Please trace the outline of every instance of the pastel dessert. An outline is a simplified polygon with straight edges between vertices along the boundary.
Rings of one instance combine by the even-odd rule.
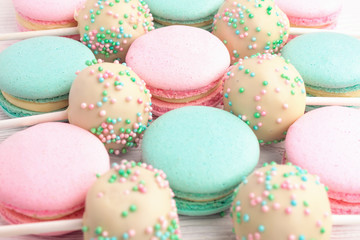
[[[176,1],[158,0],[147,0],[148,5],[154,18],[154,23],[156,28],[172,25],[184,25],[203,28],[210,31],[212,27],[214,15],[215,15],[222,4],[224,0],[199,0],[195,1],[189,0]]]
[[[177,240],[181,238],[177,212],[175,202],[172,198],[173,194],[165,175],[162,171],[155,169],[151,166],[144,163],[136,163],[132,161],[123,160],[119,165],[116,163],[112,169],[98,178],[87,194],[85,212],[83,219],[83,224],[84,240],[99,239],[128,239],[137,240],[150,239],[154,240],[161,239],[172,239]]]
[[[237,62],[241,58],[259,53],[277,53],[287,41],[289,33],[289,21],[286,15],[275,5],[274,0],[265,0],[261,1],[255,0],[241,1],[225,0],[223,4],[214,18],[213,34],[223,42],[227,48],[231,57],[231,63]]]
[[[97,59],[102,59],[108,62],[113,62],[115,59],[123,63],[128,49],[135,39],[154,29],[152,16],[148,7],[145,1],[141,0],[87,0],[83,6],[75,15],[75,19],[78,21],[78,26],[80,34],[80,41],[93,51]]]
[[[224,109],[232,113],[252,128],[260,143],[265,144],[276,143],[284,139],[288,128],[293,122],[304,114],[306,97],[304,82],[294,66],[283,58],[276,55],[264,54],[241,60],[228,72],[224,85]]]
[[[236,192],[236,196],[231,209],[231,214],[235,233],[238,239],[277,239],[300,240],[310,239],[325,240],[329,240],[332,229],[332,222],[330,206],[325,187],[320,181],[318,177],[297,166],[289,165],[279,165],[273,163],[267,164],[263,167],[256,170],[242,182]]]
[[[346,107],[331,106],[316,109],[309,112],[300,118],[290,127],[285,141],[286,159],[287,161],[307,169],[321,178],[322,182],[330,188],[328,193],[331,205],[332,212],[335,214],[360,214],[360,191],[359,176],[360,164],[359,160],[360,148],[360,140],[359,142],[360,131],[359,127],[360,121],[360,110]]]
[[[259,160],[259,146],[256,137],[248,126],[236,117],[229,113],[220,109],[202,106],[189,106],[170,111],[155,120],[146,131],[142,143],[142,158],[144,162],[164,171],[167,175],[169,183],[175,194],[175,199],[179,214],[194,216],[214,214],[228,209],[233,199],[233,192],[243,178],[252,172]]]
[[[16,13],[16,19],[18,24],[18,28],[22,31],[45,30],[51,29],[72,27],[76,27],[78,25],[74,19],[74,11],[86,0],[64,0],[60,1],[46,0],[12,0]]]
[[[51,122],[37,125],[15,133],[0,144],[0,214],[3,220],[12,224],[27,223],[54,220],[78,218],[82,216],[87,191],[96,179],[96,174],[101,174],[109,170],[109,156],[100,141],[89,132],[69,124]]]
[[[159,116],[166,112],[181,107],[192,105],[216,106],[221,102],[222,78],[230,64],[230,58],[228,53],[221,41],[208,32],[199,28],[177,25],[157,29],[137,39],[130,48],[126,58],[126,62],[147,84],[148,89],[152,92],[153,114]]]
[[[60,37],[45,36],[33,38],[18,42],[10,46],[0,53],[0,64],[2,68],[0,75],[0,104],[5,113],[11,117],[20,117],[61,110],[65,109],[68,105],[68,94],[72,83],[76,76],[76,72],[87,67],[86,62],[95,58],[91,51],[80,43],[71,39]]]
[[[275,2],[282,11],[288,16],[290,23],[291,27],[314,28],[324,28],[331,29],[335,27],[342,8],[342,1],[340,0],[298,0],[289,1],[285,0],[275,0]]]
[[[79,73],[72,85],[69,96],[68,119],[70,123],[90,131],[100,139],[105,145],[109,152],[117,155],[126,152],[128,148],[137,146],[144,131],[147,127],[148,121],[152,119],[151,110],[150,94],[146,87],[144,82],[134,72],[124,65],[117,63],[97,63],[86,68]]]
[[[313,33],[301,35],[287,44],[282,51],[282,55],[291,61],[303,78],[306,86],[306,91],[309,95],[321,97],[360,97],[360,68],[359,70],[360,61],[358,54],[360,51],[360,40],[343,34],[335,33]]]

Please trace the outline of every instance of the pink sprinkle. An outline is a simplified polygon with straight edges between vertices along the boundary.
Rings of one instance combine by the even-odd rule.
[[[260,177],[257,179],[257,183],[263,183],[264,182],[264,178]]]
[[[92,75],[95,73],[94,69],[91,69],[90,72],[91,76]]]
[[[286,109],[288,109],[288,104],[284,103],[286,104],[283,104],[283,108]]]
[[[137,176],[133,175],[134,176],[131,176],[130,180],[133,182],[137,181],[138,177],[137,179]]]
[[[255,96],[255,101],[257,101],[261,100],[261,97],[259,96]]]
[[[147,232],[145,233],[151,234],[153,232],[153,228],[151,227],[147,227],[145,231]]]
[[[304,211],[305,215],[310,215],[310,209],[308,208],[307,207]]]
[[[256,232],[254,235],[254,236],[256,240],[260,240],[261,238],[261,237],[260,233]]]
[[[91,110],[94,109],[94,104],[89,104],[88,108]]]
[[[117,85],[116,87],[115,85],[115,89],[119,91],[120,89],[121,91],[122,87],[121,85]]]
[[[263,123],[262,125],[262,122],[260,122],[256,125],[258,125],[258,127],[262,127]]]
[[[261,94],[264,95],[266,94],[266,90],[264,88],[262,91],[261,89]]]
[[[260,196],[256,197],[256,199],[257,203],[261,203],[262,202],[262,198]]]
[[[132,97],[130,96],[128,96],[124,99],[128,102],[132,100]]]
[[[319,220],[316,221],[316,226],[319,227],[323,226],[322,225],[322,222]]]
[[[280,92],[280,88],[275,88],[275,92],[278,93]]]
[[[279,124],[283,121],[281,120],[283,119],[279,118],[275,121]]]
[[[253,198],[250,202],[251,207],[252,206],[256,206],[257,205],[257,201],[254,199]]]
[[[261,114],[261,116],[266,116],[267,112],[266,114],[266,111],[262,111]]]
[[[139,104],[143,103],[143,100],[140,98],[139,97],[137,101]]]
[[[99,192],[97,195],[98,198],[102,198],[104,195],[104,193],[103,192]]]
[[[327,212],[324,213],[324,218],[327,218],[331,215]]]
[[[280,209],[280,204],[278,203],[274,203],[273,206],[274,209],[276,210]]]
[[[296,239],[295,235],[291,235],[293,234],[289,235],[288,240],[295,240]]]
[[[134,129],[138,129],[139,128],[139,124],[138,123],[134,123],[133,126]]]
[[[236,213],[237,212],[241,211],[241,206],[236,206],[235,211],[236,209]]]
[[[252,191],[249,195],[250,200],[251,199],[255,198],[255,195]]]
[[[266,197],[270,194],[269,191],[264,191],[262,195],[265,197]]]
[[[262,211],[264,212],[268,212],[269,211],[269,207],[267,205],[263,205],[265,206],[262,206]]]
[[[128,233],[130,237],[134,237],[136,233],[134,229],[130,229]]]
[[[260,111],[261,110],[261,106],[257,105],[259,106],[256,106],[256,110]]]
[[[231,91],[229,87],[226,91],[227,93],[231,93],[229,92]]]
[[[85,103],[81,103],[80,107],[83,109],[85,109],[87,106],[87,104]]]
[[[241,119],[245,121],[247,120],[247,116],[246,115],[242,115]]]
[[[107,237],[108,236],[108,232],[107,231],[103,231],[102,234],[103,237]]]
[[[285,210],[286,214],[291,214],[292,212],[292,211],[291,207],[287,207]]]

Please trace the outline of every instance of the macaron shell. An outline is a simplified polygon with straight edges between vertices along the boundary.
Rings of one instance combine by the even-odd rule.
[[[359,83],[360,77],[360,58],[357,56],[360,51],[360,40],[349,36],[337,33],[311,33],[297,37],[286,45],[282,51],[282,56],[290,60],[299,72],[303,78],[307,88],[307,92],[314,95],[326,96],[330,94],[349,96],[349,94],[353,96],[360,96],[360,87]]]
[[[219,109],[200,106],[192,106],[177,109],[166,113],[154,121],[145,132],[142,144],[142,157],[143,161],[163,170],[167,175],[170,185],[177,198],[193,201],[212,202],[218,198],[223,198],[231,193],[234,188],[238,185],[242,177],[250,173],[257,164],[259,157],[259,146],[255,136],[245,123],[229,113]],[[218,201],[225,208],[230,205],[224,206],[230,201]],[[183,209],[179,209],[179,214],[184,214]],[[203,213],[194,211],[196,215]],[[219,205],[213,205],[220,210]]]
[[[55,0],[30,0],[32,1],[26,0],[12,0],[16,11],[22,15],[33,19],[45,21],[58,21],[69,20],[73,19],[74,14],[75,10],[86,0],[63,0],[59,1]]]
[[[5,140],[0,146],[0,179],[1,183],[0,194],[0,204],[4,207],[11,209],[28,216],[36,218],[43,218],[47,219],[67,215],[82,208],[84,203],[86,193],[92,182],[95,181],[97,173],[102,173],[109,169],[109,157],[104,147],[91,133],[70,124],[52,122],[37,125],[16,133]]]
[[[309,0],[295,0],[291,1],[283,0],[275,0],[275,2],[281,10],[286,13],[292,25],[305,26],[320,26],[334,22],[339,14],[341,10],[342,5],[342,1],[338,0],[315,0],[317,1]]]
[[[32,38],[18,42],[5,49],[0,55],[0,64],[2,67],[0,74],[0,89],[5,92],[11,95],[19,98],[36,100],[47,98],[53,98],[68,94],[72,83],[76,76],[76,72],[86,67],[86,61],[91,60],[95,58],[91,51],[77,41],[68,38],[48,36]]]
[[[222,77],[230,63],[229,55],[226,49],[220,41],[208,32],[199,28],[177,25],[157,29],[137,39],[130,48],[125,62],[152,88],[162,89],[176,91],[185,91],[192,90],[204,87]]]
[[[360,123],[360,110],[344,107],[330,106],[332,107],[325,107],[313,110],[307,113],[296,121],[289,129],[285,142],[286,156],[287,160],[304,168],[306,168],[313,173],[318,175],[323,183],[329,187],[329,197],[348,202],[359,203],[360,196],[359,175],[360,165],[358,157],[360,153],[360,128],[358,127]]]
[[[146,0],[147,3],[155,19],[160,19],[165,21],[181,23],[187,22],[185,23],[200,22],[205,21],[210,19],[211,20],[221,5],[224,0],[199,0],[195,1],[191,0],[176,1],[160,0]]]

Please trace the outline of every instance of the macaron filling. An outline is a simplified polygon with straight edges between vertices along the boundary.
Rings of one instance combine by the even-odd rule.
[[[174,103],[186,103],[195,101],[206,97],[210,95],[219,88],[219,87],[222,83],[223,82],[218,80],[202,88],[196,90],[190,91],[171,91],[163,89],[152,89],[149,85],[148,87],[151,93],[152,93],[152,97],[165,102]]]
[[[327,88],[312,86],[308,84],[306,84],[306,90],[307,94],[314,96],[325,97],[359,97],[360,95],[360,84],[354,86],[341,88]]]
[[[36,112],[49,112],[59,110],[64,108],[68,106],[68,94],[59,97],[48,99],[37,100],[27,99],[23,99],[15,97],[3,91],[1,91],[2,96],[6,99],[5,100],[17,107],[28,110]]]
[[[49,21],[42,21],[30,18],[23,15],[18,12],[16,14],[16,19],[19,25],[28,30],[45,30],[57,28],[61,28],[76,27],[77,23],[74,19],[70,20],[58,21],[53,22]]]
[[[176,24],[184,25],[194,27],[204,27],[212,24],[213,22],[213,15],[215,15],[215,12],[214,14],[209,16],[209,17],[204,18],[195,20],[189,20],[185,21],[181,20],[175,20],[167,19],[159,17],[154,17],[154,20],[155,22],[164,26],[168,26]]]

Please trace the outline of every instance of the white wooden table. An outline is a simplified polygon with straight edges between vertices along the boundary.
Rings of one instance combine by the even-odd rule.
[[[191,217],[181,216],[180,221],[181,229],[184,240],[235,240],[235,237],[231,230],[232,228],[231,220],[227,211],[226,216],[215,215],[203,217]],[[338,24],[337,29],[360,32],[360,1],[354,0],[344,0],[344,6]],[[0,0],[0,33],[17,32],[14,9],[11,0]],[[360,240],[360,225],[356,226],[337,226],[333,229],[332,240]],[[264,162],[274,161],[281,162],[283,151],[283,143],[274,145],[261,147],[261,153],[259,166]],[[36,239],[52,240],[59,239],[78,240],[82,239],[82,233],[79,231],[69,235],[54,237],[41,237],[29,236],[10,238],[8,239],[15,239],[38,240]],[[141,160],[141,152],[139,148],[133,149],[122,157],[131,160]],[[20,129],[10,129],[8,130],[0,130],[0,142],[13,133]],[[9,45],[13,43],[12,41],[0,42],[0,52]],[[0,110],[0,119],[4,119],[9,118]],[[120,161],[119,157],[112,157],[112,161]],[[4,240],[6,238],[0,238],[0,240]]]

